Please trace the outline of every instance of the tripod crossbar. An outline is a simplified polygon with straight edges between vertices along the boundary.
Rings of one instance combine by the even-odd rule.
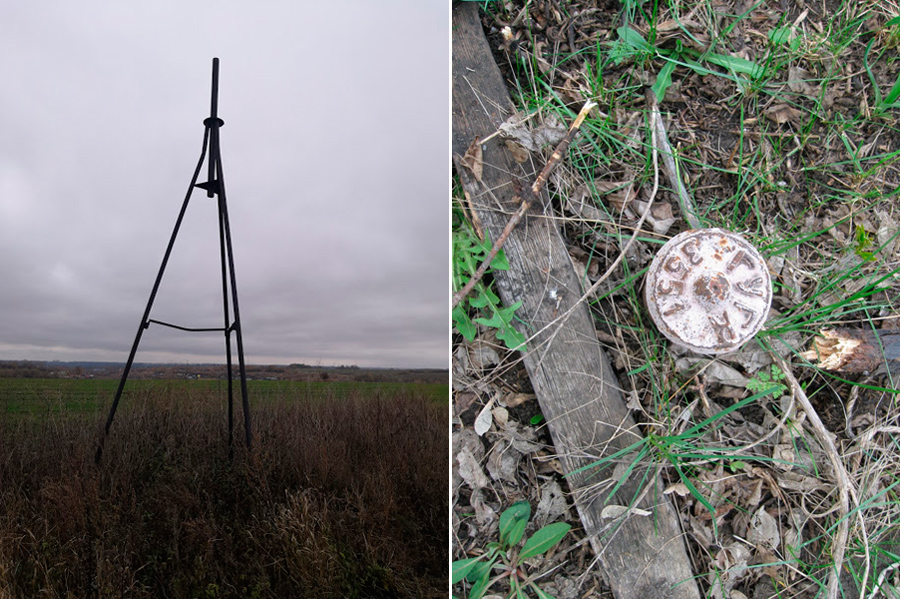
[[[145,324],[145,328],[148,328],[151,323],[189,332],[226,332],[232,327],[222,328],[224,327],[208,328],[203,328],[187,327],[153,319],[149,319]]]

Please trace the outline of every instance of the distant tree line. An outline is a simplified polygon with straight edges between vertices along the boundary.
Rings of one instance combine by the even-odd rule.
[[[0,377],[5,378],[49,378],[53,376],[53,369],[43,363],[28,361],[0,361]]]

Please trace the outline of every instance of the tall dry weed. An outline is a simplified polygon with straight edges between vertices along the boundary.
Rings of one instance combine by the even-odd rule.
[[[310,402],[299,394],[253,405],[255,444],[251,455],[239,447],[233,460],[228,457],[223,400],[212,392],[185,397],[182,386],[162,386],[129,399],[111,431],[100,467],[93,466],[93,451],[100,432],[99,416],[20,416],[0,424],[0,597],[398,597],[443,596],[447,579],[446,408],[409,395],[333,397]]]

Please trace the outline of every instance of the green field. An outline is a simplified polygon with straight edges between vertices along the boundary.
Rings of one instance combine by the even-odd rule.
[[[114,379],[5,378],[0,378],[0,413],[19,414],[104,412],[110,407],[119,381]],[[251,406],[260,401],[318,399],[329,397],[392,395],[402,393],[427,398],[433,402],[446,404],[449,400],[449,385],[433,383],[362,382],[342,381],[285,381],[252,380],[247,383]],[[189,398],[193,395],[207,396],[211,393],[221,393],[223,405],[226,401],[227,383],[223,380],[202,379],[198,380],[129,380],[123,394],[121,409],[128,409],[143,398],[151,396],[160,391],[177,391]],[[239,383],[235,381],[235,398],[240,401]]]

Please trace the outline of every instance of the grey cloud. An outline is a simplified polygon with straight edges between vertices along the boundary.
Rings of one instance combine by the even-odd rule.
[[[123,6],[94,3],[6,3],[0,10],[0,272],[0,359],[125,359],[198,155],[208,108],[210,59],[221,58],[220,114],[225,120],[222,144],[247,357],[283,362],[320,360],[381,366],[447,366],[448,218],[446,188],[449,49],[445,6],[411,1],[258,7],[235,2],[157,3]],[[158,296],[153,318],[218,327],[222,317],[215,212],[211,199],[196,193]],[[223,339],[150,329],[137,359],[221,360]]]

